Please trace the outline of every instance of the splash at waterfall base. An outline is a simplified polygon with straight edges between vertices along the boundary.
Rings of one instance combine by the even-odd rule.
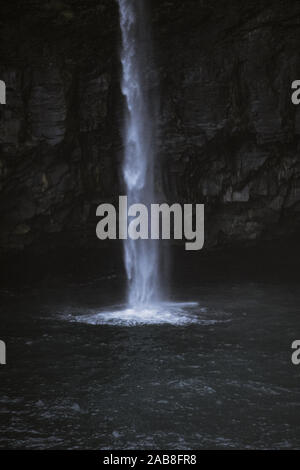
[[[125,241],[129,238],[134,241],[139,240],[170,240],[172,233],[174,239],[183,239],[183,235],[188,242],[185,243],[185,250],[199,250],[203,248],[204,242],[204,204],[196,204],[193,212],[193,204],[184,204],[183,208],[179,203],[175,203],[170,206],[166,203],[160,204],[151,204],[149,210],[147,206],[141,203],[136,203],[128,206],[127,196],[119,196],[118,220],[119,218],[118,238]],[[102,218],[97,225],[96,230],[97,237],[101,240],[110,239],[117,239],[117,212],[115,208],[112,204],[100,204],[96,211],[96,215]],[[193,230],[193,216],[195,212],[195,230]],[[171,216],[173,219],[173,230],[171,230]],[[133,219],[128,223],[129,218]]]
[[[211,314],[205,307],[199,308],[198,302],[162,302],[148,305],[127,306],[121,305],[112,306],[105,309],[98,310],[93,310],[87,313],[71,314],[64,314],[64,319],[71,322],[95,325],[105,325],[127,327],[131,327],[143,325],[169,325],[180,326],[194,324],[213,325],[217,322],[227,320],[221,319],[211,318]]]
[[[93,324],[104,324],[130,326],[141,324],[178,324],[193,323],[199,321],[194,314],[194,308],[199,304],[191,302],[163,302],[159,295],[159,286],[156,278],[151,279],[152,272],[147,263],[143,263],[137,273],[133,270],[136,259],[130,260],[130,254],[142,254],[138,252],[147,249],[147,244],[158,243],[158,240],[183,239],[190,240],[185,245],[186,250],[200,250],[204,244],[204,204],[195,205],[174,203],[170,207],[167,203],[146,205],[141,203],[129,205],[127,196],[119,196],[118,211],[113,205],[108,203],[99,205],[95,214],[101,218],[97,225],[96,230],[97,237],[101,240],[109,239],[114,240],[118,238],[122,240],[130,239],[130,243],[135,244],[136,248],[128,251],[126,261],[126,268],[129,285],[129,293],[128,304],[124,306],[114,306],[100,312],[93,312],[87,315],[78,316],[73,320]],[[143,260],[143,255],[138,259]]]

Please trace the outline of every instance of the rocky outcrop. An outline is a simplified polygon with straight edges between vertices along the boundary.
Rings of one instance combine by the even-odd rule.
[[[300,191],[299,168],[299,125],[300,109],[291,104],[291,82],[300,75],[299,53],[300,43],[298,34],[300,9],[298,2],[289,2],[289,8],[282,2],[255,2],[245,3],[234,1],[226,2],[192,1],[176,3],[176,8],[169,1],[160,6],[155,2],[155,19],[160,26],[156,30],[156,47],[162,80],[161,125],[161,157],[164,162],[164,173],[165,185],[169,198],[180,200],[205,202],[207,221],[207,243],[226,242],[251,239],[280,237],[299,229]],[[177,51],[171,56],[166,53],[171,50]]]
[[[4,8],[4,19],[1,28],[1,57],[0,75],[7,85],[7,104],[1,107],[0,134],[0,178],[1,190],[0,205],[1,227],[0,242],[2,251],[21,249],[42,239],[48,234],[74,234],[78,242],[87,234],[94,235],[96,228],[89,225],[89,217],[94,218],[94,207],[99,200],[113,197],[113,187],[118,194],[117,149],[120,144],[117,105],[120,109],[118,74],[119,64],[117,44],[119,39],[117,5],[109,0],[100,2],[40,2],[34,1],[21,5],[17,2],[12,2]],[[12,30],[18,31],[18,37],[13,37]]]
[[[155,64],[159,77],[160,111],[158,155],[162,173],[163,190],[168,200],[206,204],[206,245],[286,236],[299,231],[300,186],[299,159],[300,109],[291,103],[291,82],[300,77],[299,49],[300,6],[298,2],[251,2],[199,0],[150,0],[149,16],[152,23]],[[7,84],[7,104],[0,107],[0,210],[1,224],[0,243],[2,252],[22,249],[47,237],[72,234],[72,243],[84,243],[95,238],[95,206],[101,202],[113,200],[121,193],[118,171],[121,150],[122,100],[120,89],[119,51],[120,37],[117,3],[111,0],[75,0],[39,2],[32,0],[28,2],[6,2],[1,21],[1,55],[0,76]]]

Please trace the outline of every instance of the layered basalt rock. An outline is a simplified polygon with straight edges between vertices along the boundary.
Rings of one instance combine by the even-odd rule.
[[[76,234],[72,239],[74,243],[83,239],[83,234],[96,233],[89,225],[89,218],[95,214],[92,209],[99,200],[112,198],[118,187],[117,155],[120,144],[119,127],[120,103],[115,98],[120,94],[118,74],[119,65],[118,52],[118,7],[111,1],[61,2],[27,2],[21,6],[18,1],[6,4],[1,32],[2,63],[0,67],[0,74],[7,86],[7,104],[1,107],[0,136],[1,153],[0,158],[1,184],[0,211],[1,221],[1,251],[20,249],[33,243],[37,243],[49,234]]]
[[[170,202],[206,203],[206,246],[267,238],[283,237],[298,232],[300,200],[299,156],[300,110],[291,103],[291,81],[300,78],[299,50],[300,8],[298,2],[251,2],[247,5],[237,1],[151,0],[149,4],[149,19],[152,24],[155,68],[159,81],[160,109],[159,116],[158,157],[162,172],[162,187],[158,188]],[[23,249],[46,238],[64,239],[83,244],[95,239],[95,206],[104,201],[115,201],[122,192],[118,171],[121,154],[122,103],[119,58],[120,36],[117,3],[112,0],[70,0],[42,2],[7,2],[4,7],[1,29],[1,55],[0,76],[7,84],[7,104],[0,107],[0,184],[1,252]]]
[[[289,2],[288,9],[283,2],[252,2],[248,5],[238,2],[188,1],[172,7],[172,2],[165,2],[164,6],[155,2],[156,20],[158,24],[155,49],[158,53],[162,84],[162,110],[161,153],[165,166],[165,187],[171,199],[205,202],[207,219],[207,242],[212,244],[245,240],[280,237],[299,230],[300,189],[299,170],[299,123],[300,109],[291,104],[291,82],[300,75],[299,51],[300,45],[298,30],[300,23],[298,2]],[[173,50],[175,54],[167,56],[167,50]]]

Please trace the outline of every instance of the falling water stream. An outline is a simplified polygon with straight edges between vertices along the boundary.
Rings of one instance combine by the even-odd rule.
[[[128,206],[135,204],[143,204],[148,207],[158,199],[155,191],[156,169],[155,161],[156,151],[156,105],[157,97],[153,91],[153,62],[151,58],[151,38],[145,0],[117,0],[119,5],[121,34],[122,38],[121,56],[122,72],[121,88],[124,96],[124,124],[123,131],[124,153],[122,168],[122,174],[125,186]],[[143,324],[174,324],[181,325],[199,322],[199,311],[197,302],[174,302],[166,301],[161,288],[161,274],[162,254],[159,248],[159,240],[143,239],[134,240],[130,238],[124,240],[124,260],[128,282],[128,292],[126,305],[112,305],[108,308],[102,309],[68,317],[72,321],[81,322],[96,325],[105,324],[114,325],[131,326]],[[201,319],[206,322],[211,320]]]
[[[135,204],[143,204],[148,207],[153,203],[158,202],[158,197],[155,190],[156,172],[156,107],[157,97],[154,92],[155,87],[153,81],[153,63],[151,51],[151,36],[149,30],[149,20],[147,15],[146,0],[117,0],[119,5],[121,34],[122,38],[121,56],[122,72],[121,88],[124,96],[124,121],[123,132],[124,154],[122,166],[122,174],[125,186],[127,201],[129,207]],[[167,300],[161,287],[161,279],[162,251],[159,244],[159,240],[143,239],[134,240],[130,238],[124,240],[124,260],[128,282],[127,297],[126,304],[111,305],[105,308],[100,308],[65,316],[71,321],[96,325],[111,325],[132,326],[144,324],[174,324],[179,325],[203,322],[206,324],[215,321],[208,317],[204,310],[200,311],[197,302],[180,302]]]
[[[122,71],[122,92],[125,98],[124,151],[124,158],[122,170],[129,205],[141,202],[147,206],[154,202],[155,193],[154,186],[155,151],[154,139],[155,131],[155,112],[150,98],[148,77],[151,52],[149,37],[148,24],[145,17],[145,9],[144,0],[118,0],[120,12],[120,22],[122,37],[122,49],[121,53]],[[136,240],[128,239],[124,241],[125,264],[129,285],[128,300],[130,306],[134,308],[144,306],[148,306],[159,299],[158,289],[159,267],[158,245],[156,240]]]

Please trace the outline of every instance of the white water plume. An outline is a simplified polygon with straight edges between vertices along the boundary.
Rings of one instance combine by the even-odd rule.
[[[155,152],[154,138],[155,134],[155,113],[153,103],[153,97],[150,98],[149,87],[149,80],[150,42],[144,0],[118,0],[120,13],[120,22],[122,37],[122,49],[121,53],[122,71],[122,92],[125,98],[124,151],[124,157],[122,171],[129,205],[136,203],[142,203],[148,206],[154,202],[155,195],[154,184]],[[158,242],[154,240],[138,240],[126,239],[124,243],[124,257],[129,286],[128,299],[130,307],[146,306],[159,300],[159,265]]]

